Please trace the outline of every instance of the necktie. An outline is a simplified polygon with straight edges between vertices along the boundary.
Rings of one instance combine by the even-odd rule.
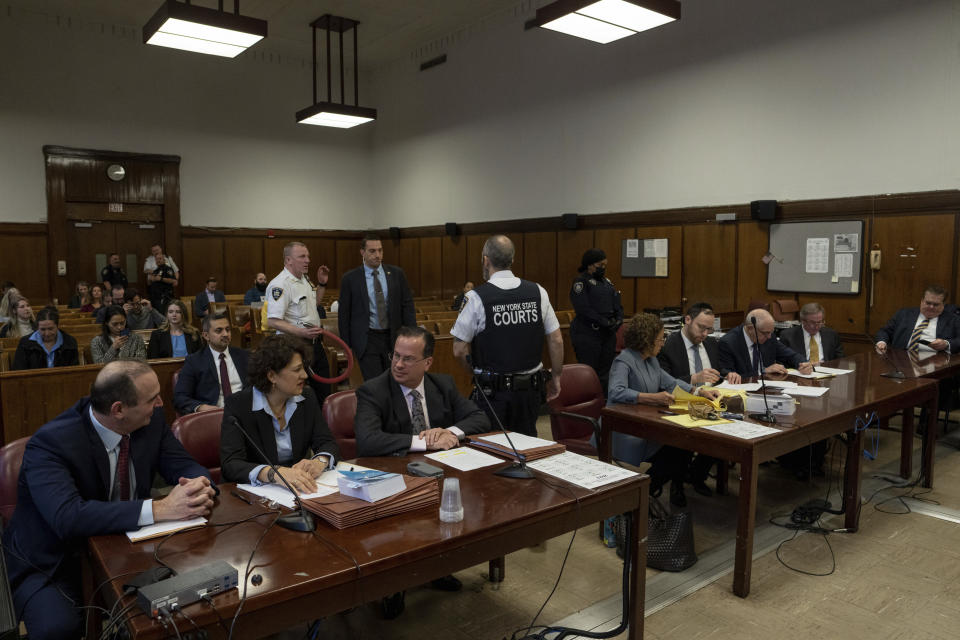
[[[385,298],[382,285],[379,279],[379,269],[373,269],[372,272],[376,307],[379,329],[385,329],[389,328]]]
[[[753,369],[753,375],[758,375],[760,363],[760,357],[758,344],[754,343],[752,348],[753,350],[753,357],[752,361]]]
[[[426,423],[421,400],[421,395],[417,390],[413,390],[409,393],[412,399],[411,420],[414,435],[418,434],[426,429]]]
[[[808,360],[815,363],[820,361],[819,347],[816,340],[814,335],[809,336],[809,356]]]
[[[695,374],[703,370],[703,366],[702,359],[700,354],[698,345],[695,344],[691,346],[692,353],[693,351]]]
[[[224,400],[232,394],[232,389],[228,372],[225,354],[221,353],[219,357],[220,364],[219,364],[221,388]]]
[[[923,333],[929,325],[929,318],[924,318],[915,328],[910,338],[907,349],[915,352],[919,351],[919,342]]]
[[[115,500],[118,496],[119,500],[126,501],[130,499],[129,462],[129,443],[130,439],[129,435],[123,435],[120,442],[115,475],[115,486],[117,490],[114,495]]]

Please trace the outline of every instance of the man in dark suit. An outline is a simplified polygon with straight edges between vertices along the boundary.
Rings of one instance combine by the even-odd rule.
[[[764,365],[766,374],[785,374],[788,367],[797,369],[802,373],[812,373],[812,365],[800,355],[781,342],[773,338],[774,320],[771,314],[763,309],[755,309],[747,314],[745,322],[723,336],[719,342],[719,369],[727,371],[735,371],[743,377],[754,377],[759,375],[760,362]],[[757,325],[755,330],[753,324],[754,318]]]
[[[402,327],[398,330],[390,369],[367,381],[357,389],[357,409],[355,424],[358,456],[404,455],[410,452],[430,450],[445,450],[456,447],[466,435],[488,431],[490,427],[489,419],[473,402],[460,395],[451,376],[443,374],[429,374],[434,346],[434,336],[421,327]],[[388,619],[396,618],[404,610],[404,592],[399,592],[382,599],[383,616]],[[432,581],[433,588],[445,591],[459,591],[463,585],[456,577],[449,575]]]
[[[134,361],[117,361],[107,364],[97,375],[89,396],[38,430],[27,444],[18,483],[17,506],[2,540],[18,619],[24,621],[31,638],[80,638],[83,615],[80,580],[81,562],[88,536],[120,533],[165,520],[178,520],[210,515],[214,493],[207,470],[193,461],[165,424],[158,378],[147,364]],[[148,499],[156,472],[174,487],[167,497],[160,500]]]
[[[389,370],[366,382],[357,389],[357,411],[355,421],[358,456],[404,455],[409,451],[448,449],[458,446],[463,436],[490,430],[489,418],[472,401],[460,395],[451,375],[427,373],[432,363],[434,335],[419,327],[401,327],[394,347],[392,364]]]
[[[215,277],[210,276],[207,281],[205,289],[195,296],[194,303],[194,311],[197,318],[204,318],[208,314],[211,303],[225,303],[226,301],[224,293],[218,289],[218,281]]]
[[[382,243],[377,236],[367,235],[361,242],[362,265],[345,273],[341,280],[339,297],[338,324],[340,337],[350,346],[359,364],[365,381],[375,377],[390,368],[389,353],[400,326],[416,327],[415,310],[411,292],[402,269],[395,266],[382,263],[383,253]]]
[[[247,383],[248,352],[244,350],[230,346],[231,336],[230,322],[224,314],[205,316],[202,325],[202,335],[208,346],[188,356],[185,360],[174,389],[174,404],[179,415],[222,408],[226,397],[243,389]]]
[[[733,384],[738,384],[742,377],[735,371],[719,370],[713,366],[719,367],[719,342],[709,334],[713,331],[715,314],[712,306],[704,302],[690,305],[683,319],[684,324],[680,331],[673,333],[667,337],[657,357],[662,369],[674,377],[694,385],[711,384],[717,383],[724,379]],[[698,494],[711,497],[712,491],[705,483],[710,469],[717,460],[711,457],[698,454],[689,466],[688,479]]]
[[[908,350],[918,354],[930,354],[937,351],[948,351],[955,354],[960,348],[960,322],[956,314],[943,314],[947,294],[945,289],[938,285],[931,285],[925,288],[920,308],[904,308],[899,310],[876,335],[876,350],[883,354],[889,347]]]
[[[831,360],[845,356],[838,332],[824,325],[824,309],[818,302],[804,304],[799,313],[801,325],[788,328],[780,333],[779,340],[799,354],[805,355],[807,360],[814,366],[823,361]]]

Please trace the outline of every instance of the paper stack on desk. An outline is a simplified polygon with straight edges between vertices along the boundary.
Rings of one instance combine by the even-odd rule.
[[[527,462],[562,453],[567,450],[565,445],[552,441],[542,439],[514,432],[509,432],[510,438],[523,460]],[[469,446],[512,459],[517,458],[502,432],[491,432],[470,436],[468,442]]]
[[[338,487],[341,494],[371,502],[375,502],[396,494],[402,491],[406,488],[403,478],[400,474],[374,470],[356,471],[340,470],[338,480]]]
[[[375,502],[371,502],[339,494],[335,494],[302,500],[303,507],[337,528],[342,529],[408,511],[430,507],[438,508],[440,499],[439,481],[435,478],[401,475],[406,488],[391,496]]]

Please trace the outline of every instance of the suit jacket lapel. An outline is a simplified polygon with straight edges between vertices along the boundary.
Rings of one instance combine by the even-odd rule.
[[[426,399],[427,411],[429,415],[430,427],[442,427],[453,426],[448,423],[450,419],[446,414],[442,392],[429,375],[424,376],[424,391]]]
[[[100,482],[99,485],[103,491],[102,500],[108,500],[110,491],[110,478],[109,459],[103,443],[96,431],[87,413],[89,405],[85,405],[82,410],[83,412],[83,423],[85,427],[86,436],[90,443],[93,453],[95,466],[97,471]]]
[[[690,370],[689,361],[686,350],[686,345],[681,335],[678,340],[674,341],[674,359],[676,360],[678,368],[674,377],[679,378],[683,378],[691,376],[693,372]]]
[[[277,461],[278,454],[277,449],[275,432],[272,420],[266,411],[257,411],[253,413],[256,417],[258,430],[261,442],[261,447],[268,458],[272,461]]]
[[[390,390],[391,402],[391,407],[397,422],[400,428],[399,433],[413,434],[410,414],[406,399],[398,383],[390,376],[388,376],[388,382]]]

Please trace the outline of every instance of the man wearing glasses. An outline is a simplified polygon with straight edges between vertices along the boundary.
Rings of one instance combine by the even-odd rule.
[[[924,291],[920,308],[904,308],[898,311],[876,335],[876,348],[879,353],[885,353],[888,347],[907,350],[913,353],[930,355],[934,352],[945,351],[956,353],[960,348],[960,326],[956,314],[943,314],[947,293],[943,287],[936,285],[929,285]]]
[[[746,378],[759,376],[761,361],[765,367],[765,374],[786,374],[788,368],[796,368],[802,373],[812,373],[813,366],[795,351],[773,337],[774,319],[770,313],[763,309],[755,309],[747,314],[744,323],[726,334],[720,339],[719,358],[719,369],[723,371],[734,371]]]
[[[472,401],[461,396],[451,375],[428,373],[433,360],[434,336],[421,327],[400,327],[391,357],[390,369],[367,381],[357,389],[357,409],[355,424],[358,456],[405,455],[409,452],[449,449],[458,446],[465,436],[490,430],[489,418]]]
[[[804,305],[800,310],[799,314],[801,325],[788,328],[780,333],[779,340],[798,353],[806,355],[806,359],[814,366],[821,362],[843,357],[844,354],[839,335],[835,330],[825,326],[824,317],[824,309],[818,302],[812,302]]]

